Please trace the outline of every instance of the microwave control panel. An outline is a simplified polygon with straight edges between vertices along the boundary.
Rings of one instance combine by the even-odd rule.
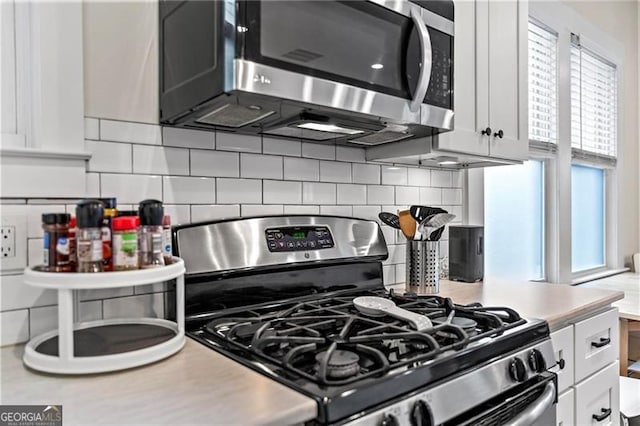
[[[324,226],[294,226],[290,227],[269,228],[265,230],[266,240],[270,252],[282,252],[303,251],[325,249],[334,247],[334,241],[328,227]]]

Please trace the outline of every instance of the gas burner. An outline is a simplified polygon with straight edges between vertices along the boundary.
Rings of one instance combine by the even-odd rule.
[[[338,379],[346,378],[356,375],[360,369],[359,363],[360,358],[356,353],[345,350],[335,350],[331,356],[327,363],[327,376],[331,378]],[[315,358],[317,362],[316,367],[316,371],[319,371],[323,362],[325,362],[329,351],[324,351],[317,354]]]
[[[461,327],[465,332],[469,333],[474,332],[478,324],[475,320],[469,318],[454,316],[450,322],[447,317],[439,317],[432,319],[433,323],[437,324],[441,324],[448,323]]]

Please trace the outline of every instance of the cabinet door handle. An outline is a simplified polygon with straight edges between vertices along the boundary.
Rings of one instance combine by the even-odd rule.
[[[501,129],[499,130],[497,131],[499,132],[494,133],[494,137],[501,138],[503,138],[504,134],[503,130]]]
[[[492,129],[489,127],[487,127],[487,128],[481,131],[481,133],[482,135],[491,136],[492,132]]]
[[[597,348],[599,348],[611,343],[611,339],[609,338],[600,338],[600,341],[598,342],[591,342],[591,346]]]
[[[563,370],[565,367],[566,362],[565,362],[564,358],[560,358],[558,362],[557,363],[559,367],[560,370]]]
[[[602,408],[601,411],[602,414],[599,415],[595,414],[592,415],[592,419],[596,420],[596,421],[600,422],[605,419],[611,415],[612,411],[610,408],[604,409],[606,408]]]

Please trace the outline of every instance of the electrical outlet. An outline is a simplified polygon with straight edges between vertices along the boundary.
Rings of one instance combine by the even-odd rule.
[[[16,256],[15,239],[15,226],[2,226],[0,229],[0,256],[4,258]]]
[[[27,213],[26,206],[12,205],[0,205],[0,270],[2,273],[23,271],[27,264]]]

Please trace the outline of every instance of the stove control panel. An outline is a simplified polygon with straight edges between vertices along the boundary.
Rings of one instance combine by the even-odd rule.
[[[332,248],[334,245],[334,240],[328,227],[326,226],[293,226],[289,227],[270,228],[265,230],[266,241],[270,252],[282,252],[305,251]]]

